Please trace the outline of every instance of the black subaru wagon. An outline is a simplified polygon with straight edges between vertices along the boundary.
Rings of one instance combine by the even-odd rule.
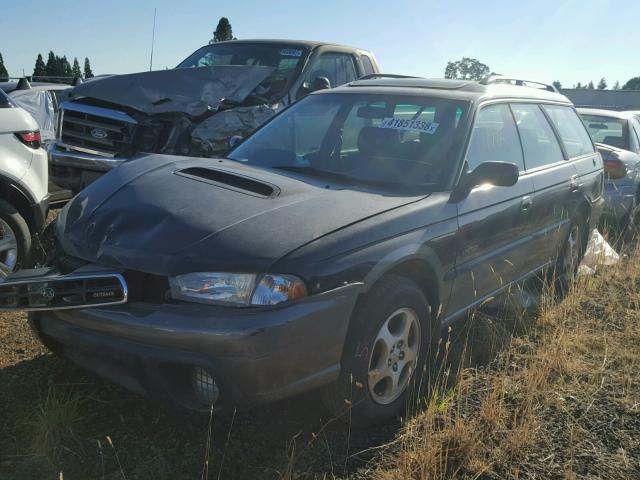
[[[0,288],[0,308],[31,310],[30,321],[44,344],[88,369],[147,396],[192,409],[250,406],[318,389],[332,410],[351,405],[353,420],[363,424],[382,421],[397,414],[444,327],[510,286],[551,267],[568,279],[576,273],[589,232],[598,220],[602,203],[603,178],[602,161],[571,103],[551,87],[501,80],[477,82],[379,76],[308,96],[279,114],[222,158],[208,159],[151,155],[123,164],[88,187],[63,209],[54,224],[56,247],[47,267],[15,273]]]

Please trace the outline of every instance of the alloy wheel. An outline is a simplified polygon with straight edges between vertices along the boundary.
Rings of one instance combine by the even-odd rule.
[[[572,225],[571,229],[566,242],[563,260],[563,272],[569,285],[575,280],[580,260],[581,246],[580,229],[578,225]]]
[[[8,223],[2,219],[0,219],[0,279],[6,278],[9,274],[13,272],[16,267],[18,256],[18,246],[15,233]]]
[[[383,323],[375,339],[369,360],[368,381],[368,387],[372,398],[377,404],[387,405],[396,400],[405,391],[417,364],[420,352],[421,331],[419,317],[411,308],[400,308],[392,313]]]

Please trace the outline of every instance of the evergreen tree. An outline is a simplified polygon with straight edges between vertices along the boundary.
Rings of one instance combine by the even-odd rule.
[[[71,77],[72,75],[72,68],[68,60],[67,59],[66,55],[63,55],[59,60],[59,66],[60,74],[58,75],[65,77]]]
[[[46,76],[57,76],[58,74],[58,67],[56,57],[53,51],[50,51],[48,55],[48,59],[46,64],[45,69]]]
[[[598,89],[601,90],[605,90],[607,87],[608,86],[605,78],[603,78],[605,77],[601,78],[597,86]]]
[[[211,44],[218,42],[230,40],[236,40],[233,36],[232,27],[227,17],[221,17],[219,21],[215,31],[213,33],[213,39],[208,42]]]
[[[613,87],[613,90],[620,90],[621,88],[620,82],[618,81],[616,81]]]
[[[46,67],[41,54],[38,54],[35,64],[33,74],[34,77],[41,77],[46,75]]]
[[[82,71],[81,71],[77,57],[75,57],[73,63],[72,72],[72,76],[75,78],[81,78],[82,76]]]
[[[0,55],[0,81],[8,81],[8,77],[9,75],[7,70],[4,64],[3,58],[1,52]]]
[[[94,77],[94,75],[91,69],[90,62],[88,58],[85,58],[84,63],[84,77],[85,79]]]
[[[575,86],[574,84],[574,89],[583,89],[583,87],[581,83],[582,82],[578,82]]]
[[[595,87],[593,81],[590,81],[588,84],[587,89],[595,89]]]
[[[562,88],[562,85],[560,81],[558,80],[556,80],[552,83],[555,88],[559,90]]]
[[[624,84],[622,88],[624,90],[640,90],[640,77],[633,77]]]

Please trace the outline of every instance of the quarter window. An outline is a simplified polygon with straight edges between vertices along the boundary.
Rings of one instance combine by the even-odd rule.
[[[632,131],[631,136],[633,139],[632,143],[634,144],[634,152],[640,152],[640,124],[636,118],[634,118],[629,121],[629,123]]]
[[[522,172],[524,167],[522,151],[515,123],[508,105],[504,104],[485,106],[478,113],[465,159],[470,172],[482,163],[490,161],[501,161],[516,164]]]
[[[564,106],[557,106],[545,105],[544,108],[558,132],[569,158],[572,158],[587,154],[594,153],[594,149],[593,144],[585,126],[582,122],[573,108]]]
[[[538,105],[530,104],[512,104],[511,106],[516,122],[523,148],[525,165],[528,170],[547,165],[559,162],[564,160],[563,154],[556,137],[546,118],[540,109]]]

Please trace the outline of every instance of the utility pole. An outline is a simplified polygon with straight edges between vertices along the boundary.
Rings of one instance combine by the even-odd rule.
[[[150,66],[149,70],[152,71],[153,65],[153,54],[154,48],[155,34],[156,20],[156,16],[157,8],[154,8],[153,26],[152,35],[151,49],[150,58]]]

